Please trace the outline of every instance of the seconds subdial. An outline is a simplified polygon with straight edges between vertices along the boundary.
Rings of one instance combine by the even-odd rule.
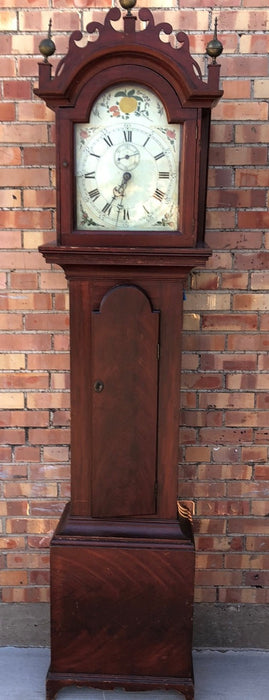
[[[130,143],[123,143],[118,146],[115,151],[114,158],[115,165],[121,169],[125,171],[127,166],[129,170],[133,170],[139,165],[140,159],[140,154],[138,148],[134,145]]]

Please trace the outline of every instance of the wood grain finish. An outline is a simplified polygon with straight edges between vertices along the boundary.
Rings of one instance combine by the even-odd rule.
[[[64,672],[67,668],[72,673],[86,673],[96,675],[117,675],[119,671],[123,675],[188,677],[191,673],[191,656],[188,650],[191,644],[192,595],[189,588],[190,576],[193,572],[193,556],[185,551],[153,549],[150,543],[147,548],[122,546],[114,549],[104,546],[86,547],[72,546],[53,548],[52,555],[53,593],[53,607],[60,621],[54,632],[54,642],[52,650],[52,663],[55,671]]]
[[[40,247],[48,263],[61,265],[69,282],[70,296],[71,378],[71,502],[65,511],[52,541],[51,552],[51,666],[47,679],[47,699],[52,700],[61,687],[73,684],[107,689],[119,686],[128,690],[175,689],[184,694],[187,700],[193,700],[192,651],[192,607],[194,583],[194,549],[192,529],[188,519],[177,515],[178,414],[179,408],[183,283],[192,267],[204,265],[211,252],[204,245],[209,136],[211,110],[222,94],[218,86],[219,66],[210,66],[207,82],[203,81],[199,66],[190,55],[188,37],[182,32],[177,33],[176,48],[160,39],[160,33],[172,34],[172,27],[166,23],[156,25],[150,10],[139,10],[139,19],[146,24],[142,31],[135,31],[136,18],[129,13],[123,17],[123,32],[112,25],[122,17],[118,8],[112,8],[105,17],[103,26],[98,22],[89,23],[86,31],[96,39],[80,45],[80,32],[71,34],[67,55],[61,60],[53,78],[50,65],[45,63],[39,67],[39,88],[35,91],[56,114],[57,166],[57,243]],[[177,231],[135,231],[75,230],[75,199],[74,123],[88,122],[94,101],[107,88],[129,83],[151,89],[165,108],[169,124],[181,124],[182,137],[179,173],[179,226]]]
[[[102,300],[99,311],[92,312],[92,343],[93,401],[92,422],[92,513],[94,517],[113,517],[137,515],[149,515],[155,513],[156,505],[155,487],[157,463],[157,422],[159,314],[152,311],[149,301],[144,292],[134,286],[121,285],[111,289]]]
[[[87,534],[77,536],[63,535],[61,525],[53,538],[51,550],[52,592],[52,650],[49,680],[65,685],[72,675],[77,682],[90,686],[106,688],[119,686],[133,689],[172,688],[184,690],[189,698],[193,682],[191,653],[194,559],[194,544],[182,531],[179,521],[171,521],[168,529],[160,523],[156,524],[156,532],[154,537],[154,520],[150,524],[151,534],[146,521],[133,521],[132,536],[125,534],[123,525],[120,539],[100,535],[96,536],[97,521],[92,520],[92,536],[90,521],[87,521]],[[54,684],[48,683],[48,697],[53,697]],[[121,525],[117,519],[116,527]]]

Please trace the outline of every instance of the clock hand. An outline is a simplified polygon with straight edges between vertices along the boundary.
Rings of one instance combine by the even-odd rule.
[[[113,193],[114,197],[120,197],[122,198],[124,196],[128,181],[131,179],[131,174],[128,172],[124,172],[123,175],[122,180],[119,186],[115,186],[113,190]]]
[[[139,152],[137,151],[134,152],[129,154],[128,153],[122,156],[119,156],[117,159],[117,161],[120,161],[125,159],[128,160],[131,158],[135,157],[135,156],[139,155]]]
[[[122,209],[122,203],[128,181],[131,179],[131,175],[129,172],[125,172],[123,175],[122,181],[119,187],[115,187],[113,191],[116,196],[120,196],[121,200],[119,204],[118,205],[118,211],[117,215],[116,224],[118,224],[120,213]],[[117,195],[116,193],[117,190]]]
[[[110,214],[112,206],[116,199],[116,198],[121,197],[121,201],[123,198],[127,184],[128,181],[131,177],[130,173],[126,172],[123,175],[120,185],[114,187],[113,190],[113,195],[110,201],[106,203],[102,211],[106,213]]]

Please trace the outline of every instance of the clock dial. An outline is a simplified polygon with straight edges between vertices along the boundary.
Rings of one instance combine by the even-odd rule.
[[[88,124],[79,124],[75,125],[76,137],[76,189],[77,195],[76,218],[77,229],[160,230],[176,230],[178,225],[179,153],[179,125],[167,125],[165,114],[161,112],[158,125],[156,104],[157,98],[147,91],[139,90],[143,95],[139,102],[133,95],[133,88],[124,88],[128,95],[120,96],[118,111],[111,109],[114,93],[100,97],[93,109],[93,120]],[[117,114],[111,121],[111,114]],[[153,106],[150,110],[150,100]],[[120,93],[125,91],[121,88]]]

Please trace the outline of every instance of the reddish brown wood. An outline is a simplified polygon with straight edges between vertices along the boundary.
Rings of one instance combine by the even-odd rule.
[[[220,98],[218,66],[210,66],[208,82],[203,81],[197,64],[190,55],[188,37],[182,32],[177,33],[178,49],[160,39],[160,31],[171,35],[172,27],[167,22],[156,25],[150,10],[139,10],[139,17],[147,26],[143,31],[135,31],[136,17],[124,15],[122,32],[110,24],[120,19],[120,11],[113,7],[107,14],[103,25],[95,21],[86,28],[89,34],[96,33],[83,48],[79,46],[80,32],[71,34],[68,53],[60,62],[53,78],[49,64],[40,65],[38,94],[56,113],[57,165],[57,243],[40,247],[47,262],[60,265],[68,278],[70,292],[71,383],[71,503],[66,508],[52,541],[51,552],[51,666],[47,680],[47,700],[51,700],[61,688],[72,684],[106,689],[120,686],[130,690],[174,689],[184,694],[187,700],[193,700],[192,649],[192,611],[194,580],[194,548],[192,528],[188,518],[177,515],[178,414],[179,406],[183,283],[192,267],[204,265],[210,253],[203,243],[204,238],[210,120],[211,108]],[[87,122],[94,101],[107,87],[127,81],[150,88],[164,104],[169,122],[182,124],[182,155],[179,175],[180,203],[179,230],[173,233],[157,231],[75,231],[74,123]]]
[[[67,512],[52,541],[51,559],[52,577],[52,656],[47,688],[49,699],[63,685],[74,683],[104,688],[121,687],[140,690],[159,688],[179,690],[192,699],[193,682],[191,648],[192,628],[194,549],[189,522],[170,521],[168,529],[165,523],[156,529],[153,522],[141,521],[122,524],[120,541],[115,537],[120,521],[115,524],[114,536],[110,538],[100,531],[97,539],[98,521],[80,521],[80,535],[63,534],[70,520]]]
[[[92,445],[92,513],[94,517],[113,517],[154,514],[156,509],[155,487],[157,462],[156,448],[157,442],[158,353],[159,327],[158,313],[152,311],[147,296],[135,286],[120,285],[111,289],[102,300],[99,312],[94,311],[92,318],[92,374],[93,378]]]
[[[139,18],[148,23],[145,31],[135,31],[135,18],[126,16],[124,20],[124,33],[112,27],[111,22],[120,19],[120,11],[114,7],[107,14],[104,25],[96,22],[88,24],[87,31],[91,34],[97,30],[99,34],[95,41],[90,41],[81,48],[77,43],[81,36],[80,31],[71,34],[68,54],[60,61],[53,79],[46,65],[40,64],[39,87],[36,91],[56,113],[57,153],[57,209],[58,213],[57,226],[58,243],[62,245],[89,246],[132,246],[134,239],[133,232],[93,231],[76,231],[74,227],[75,216],[74,205],[74,159],[73,130],[74,122],[87,122],[94,101],[108,86],[130,81],[153,89],[165,106],[169,123],[183,123],[182,158],[180,169],[180,217],[179,230],[173,233],[165,232],[135,232],[136,246],[195,246],[198,238],[202,240],[204,236],[204,217],[206,202],[206,183],[203,164],[207,164],[209,136],[201,126],[206,119],[210,126],[210,111],[222,94],[218,87],[219,66],[211,65],[208,83],[203,81],[199,67],[190,54],[188,36],[182,32],[177,33],[179,48],[173,48],[170,43],[161,41],[159,36],[161,31],[169,35],[173,28],[167,23],[155,25],[152,13],[148,10],[139,10]]]

